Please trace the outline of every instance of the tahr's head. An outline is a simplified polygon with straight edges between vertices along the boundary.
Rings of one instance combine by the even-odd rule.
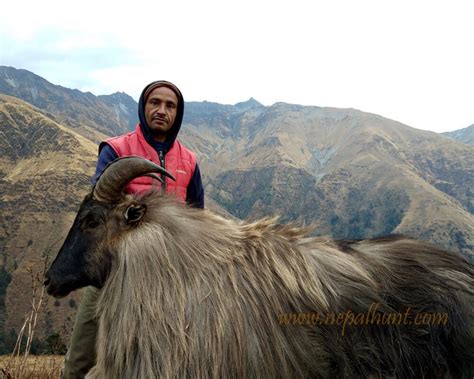
[[[173,176],[161,167],[148,160],[138,157],[124,157],[116,160],[108,165],[92,190],[84,199],[72,226],[57,256],[46,273],[45,282],[48,294],[58,297],[66,296],[73,290],[91,285],[101,289],[109,274],[113,257],[111,253],[115,241],[119,239],[122,234],[139,226],[147,210],[145,204],[137,197],[124,195],[124,189],[129,182],[139,176],[149,176],[162,181],[161,175],[167,176],[174,180]]]

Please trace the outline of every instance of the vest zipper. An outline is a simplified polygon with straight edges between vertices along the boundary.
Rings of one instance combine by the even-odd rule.
[[[162,150],[159,150],[159,157],[161,168],[162,166],[165,170],[165,158]],[[161,190],[162,194],[165,194],[166,190],[166,179],[164,175],[162,174],[161,173],[161,177],[163,181],[163,182],[161,186]]]

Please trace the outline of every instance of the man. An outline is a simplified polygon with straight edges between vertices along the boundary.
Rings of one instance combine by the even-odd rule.
[[[134,131],[118,137],[108,139],[100,144],[96,172],[92,180],[94,184],[108,164],[119,157],[134,155],[146,158],[164,167],[175,177],[176,181],[166,178],[163,186],[157,181],[147,177],[134,179],[125,190],[130,193],[140,193],[152,190],[157,185],[162,192],[175,195],[178,201],[185,202],[193,207],[204,208],[204,192],[199,168],[194,153],[183,146],[177,139],[181,125],[184,111],[184,100],[180,91],[174,84],[166,81],[155,81],[146,86],[140,96],[138,107],[139,123]],[[83,378],[89,370],[95,363],[95,344],[97,329],[97,322],[95,318],[95,306],[99,291],[92,287],[86,287],[77,315],[68,353],[66,357],[63,378]]]
[[[167,178],[165,184],[165,192],[176,194],[178,199],[198,208],[204,208],[204,193],[202,185],[200,171],[194,154],[186,148],[176,139],[181,126],[184,109],[184,101],[180,91],[174,84],[164,81],[156,81],[146,86],[140,97],[138,107],[139,123],[136,127],[135,131],[121,136],[109,139],[102,143],[99,148],[99,156],[96,173],[93,179],[94,184],[107,164],[119,157],[131,155],[136,155],[144,157],[164,167],[176,178],[176,182]],[[159,185],[159,183],[148,177],[135,179],[128,188],[128,192],[143,192],[150,189],[151,185]]]

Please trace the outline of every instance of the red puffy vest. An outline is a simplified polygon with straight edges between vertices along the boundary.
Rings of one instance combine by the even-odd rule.
[[[175,177],[176,181],[165,177],[166,193],[175,194],[180,201],[185,202],[186,198],[188,185],[194,173],[196,165],[196,159],[195,154],[180,144],[178,140],[175,140],[165,157],[165,169]],[[105,142],[109,144],[119,157],[132,156],[130,155],[139,156],[148,159],[159,165],[161,165],[157,151],[146,142],[139,124],[134,131],[124,135],[108,139]],[[161,183],[157,180],[147,177],[139,177],[130,182],[125,190],[128,193],[143,193],[154,189],[161,190]]]

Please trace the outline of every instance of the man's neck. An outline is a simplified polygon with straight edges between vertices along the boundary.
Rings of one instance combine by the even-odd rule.
[[[164,143],[166,140],[166,135],[162,136],[157,136],[153,135],[153,139],[155,142]]]

